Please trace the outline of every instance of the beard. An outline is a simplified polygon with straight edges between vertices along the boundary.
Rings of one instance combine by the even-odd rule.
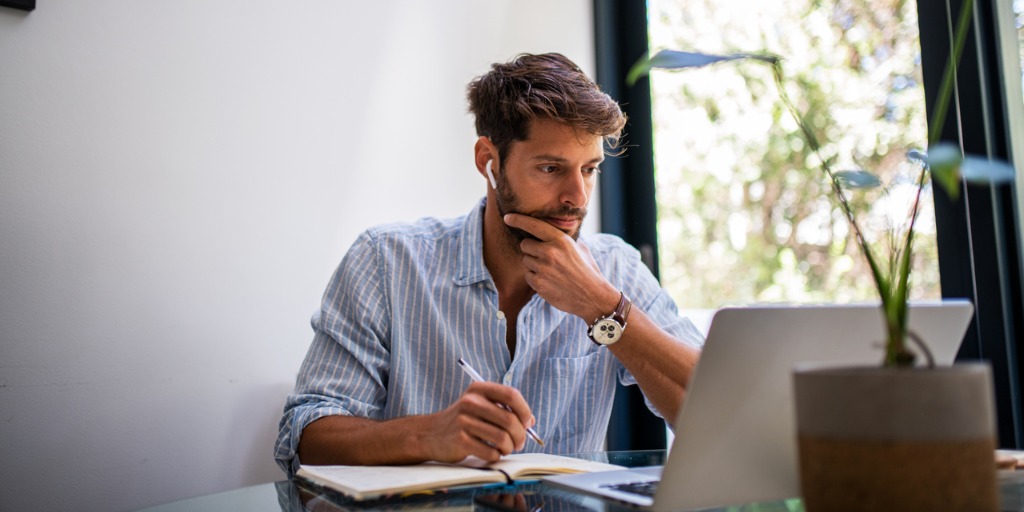
[[[517,213],[543,220],[548,217],[575,217],[581,221],[573,232],[562,231],[569,235],[574,241],[578,240],[583,221],[587,213],[586,207],[576,208],[563,205],[557,208],[531,211],[523,211],[519,197],[510,187],[503,171],[497,178],[497,186],[495,190],[498,212],[502,218],[509,213]],[[523,230],[509,226],[502,221],[503,228],[506,234],[506,239],[516,252],[520,251],[519,244],[526,239],[540,240],[537,237]]]

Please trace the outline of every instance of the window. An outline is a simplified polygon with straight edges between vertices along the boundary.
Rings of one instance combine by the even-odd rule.
[[[715,308],[724,303],[741,303],[776,296],[795,301],[833,285],[829,276],[860,261],[848,247],[828,245],[826,264],[834,266],[831,272],[803,275],[797,247],[789,259],[781,245],[765,246],[765,257],[783,272],[767,272],[768,277],[789,277],[800,286],[776,286],[774,281],[743,290],[742,275],[725,274],[724,291],[709,285],[702,289],[689,281],[704,278],[688,258],[707,257],[700,254],[673,253],[667,246],[682,234],[692,237],[710,232],[721,247],[702,246],[710,255],[748,251],[765,238],[799,238],[802,223],[832,227],[818,231],[838,240],[842,223],[815,210],[765,230],[751,212],[731,205],[769,196],[771,183],[787,184],[795,161],[779,158],[772,166],[751,158],[745,145],[712,153],[703,132],[684,139],[685,123],[656,119],[663,131],[652,137],[651,95],[646,80],[633,89],[624,83],[629,68],[650,47],[690,47],[708,52],[765,49],[802,61],[804,53],[830,59],[855,58],[875,68],[883,96],[874,98],[886,121],[924,119],[918,95],[923,82],[926,105],[933,105],[949,53],[951,28],[965,0],[901,2],[860,0],[732,2],[688,0],[685,9],[675,8],[665,0],[650,0],[650,4],[628,0],[594,0],[598,83],[623,105],[632,122],[626,128],[633,147],[628,158],[606,160],[600,186],[601,230],[619,235],[639,249],[655,273],[685,307]],[[975,316],[957,359],[985,359],[992,364],[1001,446],[1020,448],[1024,442],[1024,411],[1020,410],[1024,353],[1019,346],[1024,324],[1021,241],[1024,221],[1024,182],[1015,185],[966,190],[961,201],[952,201],[938,190],[934,195],[934,227],[943,297],[969,297],[976,305]],[[1015,161],[1019,176],[1024,170],[1024,106],[1018,72],[1024,72],[1023,0],[976,0],[972,28],[957,74],[957,108],[941,128],[942,140],[961,145],[967,152]],[[772,89],[756,66],[724,64],[712,71],[660,72],[655,78],[685,89],[670,96],[671,107],[718,131],[718,120],[737,113],[705,105],[709,94],[726,94],[730,102],[751,106],[767,102]],[[648,442],[663,423],[645,415],[639,393],[618,399],[609,434],[609,450],[657,447]],[[850,81],[821,78],[804,62],[787,62],[787,73],[807,81],[829,84],[807,103],[812,106],[835,94],[834,107],[859,102],[866,77],[854,75]],[[897,155],[914,140],[897,129],[886,141],[879,139],[837,154],[849,165],[898,170],[902,161],[879,166],[878,155]],[[917,297],[931,297],[940,290],[926,274],[935,275],[933,251],[922,238],[918,239]],[[800,154],[800,143],[787,138],[784,123],[778,132],[761,134],[761,161],[772,155]],[[715,225],[701,226],[680,214],[692,205],[705,208],[705,196],[717,198]],[[873,297],[861,280],[845,277],[844,288],[831,288],[834,300]],[[812,112],[822,130],[859,127],[831,110]],[[820,47],[836,36],[823,28],[831,26],[847,32],[849,47],[825,56]],[[656,164],[651,149],[681,155],[683,162]],[[779,168],[787,170],[776,180],[757,184],[756,174]],[[671,167],[689,165],[688,158],[702,163],[690,177]],[[715,194],[700,192],[688,179],[704,179]],[[881,39],[853,27],[884,27]],[[745,119],[752,126],[765,126],[762,113]],[[736,142],[753,138],[740,128],[734,129]],[[921,59],[906,60],[905,54],[919,46]],[[670,35],[653,26],[660,23],[677,29]],[[678,204],[677,212],[666,212],[670,200]],[[863,122],[878,122],[877,111]],[[727,138],[715,132],[716,144]],[[892,6],[903,6],[896,17]],[[799,186],[793,194],[808,194]]]
[[[748,60],[677,72],[657,71],[651,77],[661,282],[686,312],[758,302],[849,302],[878,300],[870,272],[812,154],[780,101],[769,67]],[[723,54],[741,51],[767,51],[783,57],[792,96],[806,114],[835,170],[865,169],[881,176],[890,185],[888,194],[855,192],[867,236],[883,242],[886,225],[899,225],[907,218],[919,169],[907,156],[909,150],[926,148],[927,133],[916,4],[899,0],[822,2],[814,0],[649,0],[649,44],[652,51],[667,48]],[[940,298],[934,216],[928,196],[916,226],[913,298]]]

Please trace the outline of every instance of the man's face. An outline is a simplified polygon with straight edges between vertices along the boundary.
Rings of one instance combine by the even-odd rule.
[[[499,214],[519,213],[542,219],[577,240],[596,181],[598,166],[604,158],[602,137],[576,131],[566,125],[546,119],[532,121],[527,140],[511,142],[503,165],[496,174],[497,188],[495,192]],[[517,246],[525,238],[535,238],[525,231],[505,226],[506,231]]]

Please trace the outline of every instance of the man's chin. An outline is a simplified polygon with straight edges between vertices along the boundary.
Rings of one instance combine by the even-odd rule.
[[[561,230],[562,232],[571,237],[574,241],[578,241],[580,234],[580,229],[578,228],[574,230]]]

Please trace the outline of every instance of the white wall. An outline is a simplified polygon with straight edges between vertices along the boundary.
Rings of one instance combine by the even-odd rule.
[[[466,82],[521,51],[560,51],[593,72],[591,0],[302,1],[236,0],[40,0],[34,13],[0,9],[0,510],[126,510],[283,478],[271,451],[281,408],[312,335],[307,322],[335,265],[358,232],[373,224],[428,215],[453,216],[466,212],[486,188],[471,162],[474,133],[463,99]]]

